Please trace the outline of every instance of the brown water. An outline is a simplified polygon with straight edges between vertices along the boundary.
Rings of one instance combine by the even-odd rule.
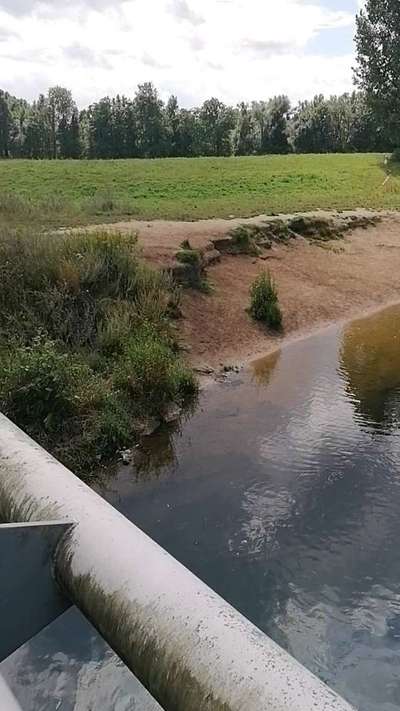
[[[291,345],[254,364],[252,368],[204,391],[197,412],[178,431],[166,430],[147,442],[146,450],[139,451],[135,469],[121,467],[102,492],[116,506],[301,661],[362,711],[397,711],[400,707],[400,557],[397,552],[400,530],[400,308],[396,307],[341,328],[334,327]],[[153,707],[135,681],[81,617],[72,610],[0,666],[26,709],[67,711],[149,709]]]

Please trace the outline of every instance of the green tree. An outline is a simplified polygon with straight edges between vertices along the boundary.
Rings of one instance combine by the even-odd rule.
[[[134,101],[134,107],[137,129],[138,146],[139,156],[144,157],[151,158],[165,155],[165,138],[164,105],[160,99],[156,89],[152,83],[148,82],[138,86]]]
[[[400,141],[400,14],[398,0],[367,0],[365,6],[358,15],[356,21],[356,43],[357,65],[355,72],[356,80],[365,93],[368,101],[386,137],[398,148]]]
[[[72,117],[74,111],[76,111],[76,106],[73,101],[71,91],[60,86],[56,86],[49,89],[48,94],[48,101],[50,122],[51,144],[51,155],[54,160],[62,155],[62,147],[68,139],[65,134],[67,133]]]
[[[230,155],[232,151],[232,133],[235,126],[235,117],[233,109],[227,106],[216,98],[212,98],[204,102],[198,114],[201,130],[201,154],[215,156],[224,155]]]
[[[332,138],[332,118],[329,106],[323,95],[318,95],[311,101],[307,101],[301,102],[294,112],[292,126],[292,140],[295,151],[299,153],[326,153],[334,150]]]
[[[26,131],[24,153],[26,157],[38,159],[50,158],[52,154],[51,149],[50,114],[47,98],[43,95],[40,95],[37,101],[32,104],[27,122]]]
[[[236,155],[250,155],[256,152],[257,148],[257,143],[256,130],[254,118],[252,111],[246,103],[242,102],[238,108],[236,127],[234,138],[234,151]]]
[[[165,110],[166,138],[167,150],[168,155],[173,157],[181,155],[180,136],[180,113],[178,101],[176,96],[171,95],[166,105]]]
[[[135,124],[134,111],[132,103],[127,97],[118,95],[112,100],[111,105],[112,139],[113,148],[112,153],[114,158],[123,158],[134,157],[136,154],[136,128]]]
[[[357,58],[357,66],[355,72],[356,80],[365,93],[368,101],[384,133],[394,146],[398,147],[400,143],[400,14],[398,0],[367,0],[365,7],[357,16],[356,44]]]
[[[11,119],[9,106],[8,103],[8,95],[4,91],[0,90],[0,157],[9,157],[9,135]]]
[[[197,112],[192,110],[180,109],[179,116],[179,121],[178,144],[177,149],[178,155],[185,157],[200,155],[201,149],[201,134],[199,121]]]
[[[79,117],[78,110],[74,108],[69,122],[65,116],[61,119],[59,127],[59,148],[61,157],[66,158],[78,159],[81,154],[81,147],[80,134]]]
[[[376,151],[383,152],[392,150],[390,141],[380,127],[375,114],[371,108],[364,93],[362,92],[354,92],[349,96],[349,100],[351,107],[351,116],[349,142],[352,150],[360,152]]]
[[[105,159],[113,157],[113,124],[112,105],[109,97],[105,97],[98,102],[88,107],[86,118],[88,125],[88,157]]]
[[[291,149],[288,139],[288,124],[290,108],[290,102],[287,96],[281,95],[269,100],[266,106],[266,123],[264,129],[263,153],[282,154],[289,153]]]

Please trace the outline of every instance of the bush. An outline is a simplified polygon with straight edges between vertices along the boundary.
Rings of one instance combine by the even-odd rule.
[[[231,247],[230,251],[237,254],[247,254],[251,256],[257,256],[259,252],[254,236],[254,232],[251,228],[251,226],[242,225],[231,232]]]
[[[190,249],[182,249],[176,253],[176,257],[179,262],[186,264],[191,264],[189,265],[200,267],[201,263],[201,256],[198,250],[193,249],[189,248]]]
[[[3,228],[0,233],[0,408],[36,439],[75,471],[86,475],[121,449],[131,445],[135,439],[134,418],[156,414],[161,416],[171,403],[184,404],[197,392],[193,374],[178,358],[171,318],[178,310],[180,293],[169,275],[151,269],[139,261],[135,240],[132,236],[102,232],[54,235],[37,232],[31,234]]]
[[[15,332],[15,319],[19,319],[19,331],[22,339],[28,341],[37,334],[38,330],[46,332],[52,340],[62,340],[66,345],[96,347],[98,336],[104,332],[108,320],[113,313],[113,303],[124,301],[135,306],[137,312],[143,293],[147,290],[151,303],[163,303],[166,314],[173,289],[166,277],[139,263],[135,236],[101,232],[55,235],[37,233],[33,235],[5,230],[0,236],[0,331],[6,336]]]
[[[199,250],[191,248],[189,243],[186,239],[181,246],[182,248],[176,254],[177,261],[188,266],[185,270],[185,274],[181,276],[181,282],[193,288],[201,290],[205,293],[209,293],[209,286],[206,279],[203,276],[204,268],[202,255]]]
[[[250,291],[251,304],[250,307],[250,312],[254,319],[261,321],[270,327],[276,330],[280,330],[282,326],[282,316],[278,301],[278,296],[276,288],[270,274],[263,271],[255,280],[252,285]]]
[[[143,327],[130,342],[116,372],[116,384],[131,397],[133,405],[139,415],[146,411],[153,415],[162,416],[171,402],[183,404],[197,393],[197,385],[192,372],[179,361],[170,346],[150,327]]]
[[[37,338],[31,347],[17,347],[3,357],[0,373],[0,398],[1,408],[20,426],[32,432],[38,432],[43,429],[50,434],[57,434],[69,418],[85,415],[99,405],[104,397],[105,392],[101,383],[86,364],[75,355],[60,352],[55,343]]]

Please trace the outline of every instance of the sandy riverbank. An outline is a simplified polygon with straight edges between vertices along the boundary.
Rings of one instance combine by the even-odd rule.
[[[243,255],[234,256],[223,254],[220,262],[207,267],[207,278],[212,287],[211,293],[207,294],[191,289],[184,290],[182,311],[184,317],[179,324],[182,342],[188,347],[189,358],[195,366],[208,366],[219,368],[221,364],[239,364],[262,355],[294,337],[305,335],[333,322],[343,321],[400,300],[400,213],[380,213],[381,220],[377,225],[353,230],[340,239],[325,243],[310,241],[300,237],[285,244],[275,244],[259,258]],[[214,239],[226,235],[234,228],[244,224],[256,224],[272,218],[261,215],[253,218],[213,219],[190,222],[156,221],[133,221],[102,225],[101,229],[137,234],[142,254],[148,262],[163,268],[173,264],[177,250],[184,240],[189,240],[192,247],[202,250]],[[269,269],[277,284],[284,317],[284,334],[278,337],[267,331],[251,319],[246,312],[249,302],[249,287],[261,269]],[[326,218],[336,215],[370,216],[374,214],[367,210],[337,213],[331,212],[301,213]],[[85,229],[99,229],[98,225]]]
[[[222,364],[238,364],[266,353],[278,346],[285,340],[309,333],[333,322],[343,321],[400,300],[400,216],[391,215],[386,217],[375,227],[353,230],[342,239],[319,246],[302,239],[292,240],[289,245],[276,245],[267,253],[267,259],[224,255],[221,261],[208,269],[208,277],[212,287],[212,294],[203,294],[193,290],[185,291],[183,302],[182,338],[189,348],[190,358],[194,365],[218,367]],[[277,284],[284,317],[284,334],[278,338],[253,322],[247,313],[249,287],[258,272],[265,268],[269,268]]]

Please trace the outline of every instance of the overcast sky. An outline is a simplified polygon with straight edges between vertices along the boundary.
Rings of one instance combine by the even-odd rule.
[[[164,99],[173,91],[184,106],[194,106],[213,95],[233,104],[240,100],[261,99],[279,93],[287,93],[293,100],[310,97],[319,92],[327,94],[351,90],[352,84],[354,18],[360,0],[0,0],[0,87],[16,95],[31,99],[51,85],[58,84],[71,88],[80,107],[107,94],[125,93],[132,96],[137,84],[150,79],[156,84]]]

